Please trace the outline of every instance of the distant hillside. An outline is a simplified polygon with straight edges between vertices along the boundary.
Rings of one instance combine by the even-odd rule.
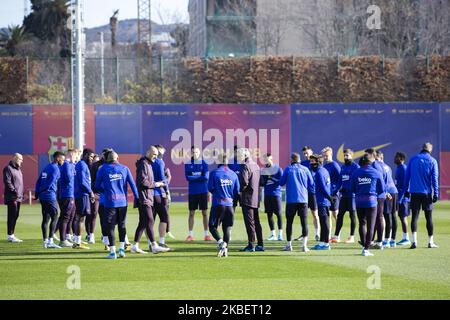
[[[119,21],[117,29],[117,41],[120,43],[132,43],[137,42],[137,19],[130,19],[126,20]],[[108,24],[102,26],[86,29],[86,36],[87,42],[99,42],[99,33],[104,31],[104,41],[108,43],[111,39],[110,25]],[[156,35],[157,34],[166,33],[171,31],[177,26],[174,24],[166,25],[162,25],[152,22],[152,34]]]

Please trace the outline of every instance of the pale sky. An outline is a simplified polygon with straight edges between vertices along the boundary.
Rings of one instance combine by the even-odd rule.
[[[85,10],[85,27],[89,28],[98,26],[108,24],[110,17],[116,9],[119,9],[119,20],[137,18],[137,0],[84,0]],[[158,23],[189,22],[188,13],[187,9],[189,0],[152,0],[152,20]],[[12,24],[20,25],[23,21],[24,9],[24,0],[0,0],[0,27],[6,27]],[[31,6],[29,0],[27,5]]]

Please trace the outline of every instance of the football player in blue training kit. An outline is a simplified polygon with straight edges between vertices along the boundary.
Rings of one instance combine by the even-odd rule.
[[[104,208],[109,231],[110,254],[106,257],[109,259],[117,259],[115,240],[115,226],[118,225],[119,237],[119,258],[125,257],[126,218],[128,202],[127,198],[128,190],[127,186],[130,185],[136,203],[139,198],[137,189],[129,168],[123,165],[118,162],[118,154],[113,151],[108,154],[107,163],[101,166],[96,177],[95,189],[104,194]]]
[[[384,208],[384,204],[386,199],[390,199],[391,197],[389,193],[384,189],[384,192],[377,196],[377,212],[376,227],[375,225],[377,240],[371,246],[372,248],[381,250],[384,248],[382,243],[385,229]],[[368,154],[371,159],[373,167],[379,172],[383,179],[384,185],[385,189],[387,183],[387,174],[384,169],[382,163],[377,159],[376,152],[373,148],[365,149],[366,154]],[[375,240],[375,235],[374,233],[372,241]]]
[[[81,226],[85,217],[91,213],[91,203],[95,201],[95,197],[91,187],[91,177],[89,167],[91,166],[94,156],[94,152],[90,149],[84,149],[81,161],[76,164],[75,169],[76,173],[75,177],[74,190],[76,210],[74,221],[74,240],[73,249],[90,249],[81,242]]]
[[[320,236],[320,224],[318,215],[318,211],[316,198],[315,193],[315,188],[308,190],[308,207],[311,211],[313,218],[313,224],[315,228],[315,240],[319,242]],[[301,161],[301,164],[309,169],[310,160],[309,158],[313,153],[312,147],[307,146],[302,147],[302,152],[305,160]],[[302,236],[300,236],[294,240],[298,241],[302,240]],[[310,171],[312,176],[314,176],[314,172]]]
[[[185,164],[185,176],[188,183],[189,217],[188,222],[189,232],[186,241],[193,241],[194,239],[193,233],[195,210],[200,209],[202,213],[204,232],[204,241],[210,241],[212,240],[208,233],[208,218],[207,214],[208,204],[208,186],[209,172],[208,165],[201,157],[201,150],[193,145],[191,148],[191,161]]]
[[[263,156],[265,167],[261,169],[261,186],[264,187],[264,202],[265,212],[267,213],[269,225],[271,232],[271,236],[267,239],[270,241],[276,240],[281,241],[283,240],[282,219],[282,191],[279,184],[283,171],[279,166],[273,163],[272,154],[268,153]],[[278,235],[277,239],[274,223],[273,214],[277,217]]]
[[[236,144],[234,147],[234,155],[232,160],[229,160],[229,165],[228,165],[231,170],[236,173],[237,176],[239,177],[241,169],[241,165],[237,159],[237,154],[239,149],[240,149]],[[240,194],[239,194],[235,196],[233,200],[233,206],[234,212],[236,212],[236,208],[240,202]]]
[[[308,223],[307,219],[308,207],[308,193],[315,189],[314,182],[310,170],[306,167],[300,164],[300,155],[294,152],[291,156],[291,165],[284,169],[280,182],[280,186],[286,185],[286,208],[285,212],[286,218],[286,230],[287,244],[283,251],[292,251],[292,244],[291,240],[292,234],[292,226],[296,213],[300,216],[302,231],[301,239],[303,239],[302,252],[308,252],[309,250],[307,246],[308,236]]]
[[[432,217],[433,203],[437,202],[439,198],[439,173],[437,161],[431,155],[433,148],[432,143],[425,143],[420,153],[410,159],[407,167],[405,179],[405,185],[407,188],[405,195],[408,199],[410,196],[410,202],[412,214],[411,228],[412,232],[412,240],[411,249],[415,249],[418,243],[417,236],[417,224],[421,208],[425,212],[426,224],[428,235],[428,248],[439,248],[434,242],[433,233],[434,232]]]
[[[60,177],[60,173],[59,166],[63,165],[65,158],[64,154],[57,150],[53,155],[53,162],[47,165],[41,173],[36,183],[35,190],[35,200],[39,199],[42,209],[42,222],[41,226],[43,238],[43,244],[44,248],[62,248],[53,242],[53,234],[55,233],[58,216],[57,191],[57,184]]]
[[[75,177],[75,167],[74,160],[76,156],[74,149],[69,149],[66,154],[66,159],[63,165],[59,167],[60,169],[60,178],[58,184],[58,201],[61,213],[59,220],[60,244],[61,247],[72,247],[73,245],[67,238],[67,232],[69,223],[73,218],[75,214],[74,183]]]
[[[231,232],[234,221],[233,198],[239,193],[240,187],[238,176],[228,167],[228,159],[226,154],[221,154],[218,158],[218,168],[211,172],[208,183],[208,189],[212,194],[212,207],[209,222],[209,228],[212,235],[218,243],[218,257],[228,257],[228,247],[231,235]],[[222,223],[223,237],[222,239],[217,229]]]
[[[336,223],[335,235],[331,238],[330,243],[340,243],[340,234],[343,224],[344,215],[348,210],[350,218],[350,237],[343,242],[346,244],[351,244],[355,242],[354,237],[356,226],[356,214],[355,195],[351,191],[351,177],[354,171],[356,171],[360,166],[353,161],[353,150],[349,149],[344,149],[344,164],[341,169],[340,177],[336,190],[340,192],[341,196],[339,203],[339,210]]]
[[[395,183],[398,191],[397,206],[398,217],[400,218],[401,226],[402,224],[403,238],[396,244],[401,246],[404,245],[411,245],[409,238],[408,231],[408,217],[410,214],[409,199],[404,196],[406,191],[405,180],[406,171],[407,167],[405,163],[406,159],[406,154],[402,152],[397,152],[395,156],[394,161],[397,166],[395,177]]]
[[[355,195],[355,199],[359,224],[359,230],[361,242],[363,247],[362,254],[364,256],[373,256],[369,249],[374,233],[377,216],[377,205],[379,195],[385,192],[384,180],[383,179],[380,172],[372,166],[373,156],[366,154],[361,158],[360,163],[361,167],[354,172],[351,178],[351,190]]]
[[[340,198],[338,193],[337,186],[339,184],[341,167],[337,162],[333,161],[333,151],[331,147],[326,147],[322,150],[323,162],[323,166],[328,172],[330,176],[331,185],[331,189],[332,199],[330,209],[331,214],[330,219],[329,227],[330,233],[332,228],[332,222],[331,215],[336,222],[337,218],[338,211]]]
[[[169,208],[171,201],[171,196],[169,188],[170,183],[172,178],[170,169],[165,165],[164,166],[164,174],[167,185],[164,188],[167,196],[166,199],[167,222],[166,233],[167,236],[175,240],[175,236],[171,233],[170,228],[170,219]],[[162,161],[163,161],[163,158],[166,151],[165,147],[161,145],[156,145],[155,147],[157,148],[158,152],[158,157],[156,157]]]
[[[386,191],[392,196],[385,200],[384,208],[385,230],[385,238],[383,242],[383,247],[386,248],[395,247],[396,245],[395,238],[396,240],[397,226],[397,217],[396,206],[398,195],[398,191],[395,185],[392,173],[392,169],[384,162],[384,154],[380,151],[376,151],[378,161],[380,161],[387,176]]]
[[[318,206],[318,212],[320,223],[321,232],[319,244],[313,247],[313,250],[330,250],[331,248],[329,244],[330,230],[330,207],[333,200],[331,196],[331,179],[328,170],[323,167],[323,159],[322,155],[315,154],[310,157],[310,168],[315,173],[314,177],[314,181],[316,193],[316,198]]]
[[[167,181],[165,177],[165,164],[162,158],[156,158],[151,163],[151,165],[153,172],[155,182],[160,182],[162,186],[154,188],[154,203],[153,210],[154,220],[156,220],[156,216],[158,216],[160,221],[158,228],[159,234],[159,246],[170,249],[165,242],[165,238],[167,229],[167,225],[169,221],[168,210],[168,196]]]

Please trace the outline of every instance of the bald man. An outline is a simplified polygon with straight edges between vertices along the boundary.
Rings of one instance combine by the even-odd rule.
[[[23,182],[23,177],[21,169],[23,161],[23,156],[16,152],[7,166],[3,170],[4,194],[4,202],[7,207],[7,224],[8,242],[17,243],[23,242],[18,238],[14,234],[16,224],[19,216],[21,202],[23,201],[23,195],[24,191]]]

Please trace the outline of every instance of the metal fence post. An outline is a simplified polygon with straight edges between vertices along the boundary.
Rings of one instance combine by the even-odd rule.
[[[119,94],[119,80],[120,82],[119,75],[119,59],[116,55],[116,102],[118,105],[120,101]]]

